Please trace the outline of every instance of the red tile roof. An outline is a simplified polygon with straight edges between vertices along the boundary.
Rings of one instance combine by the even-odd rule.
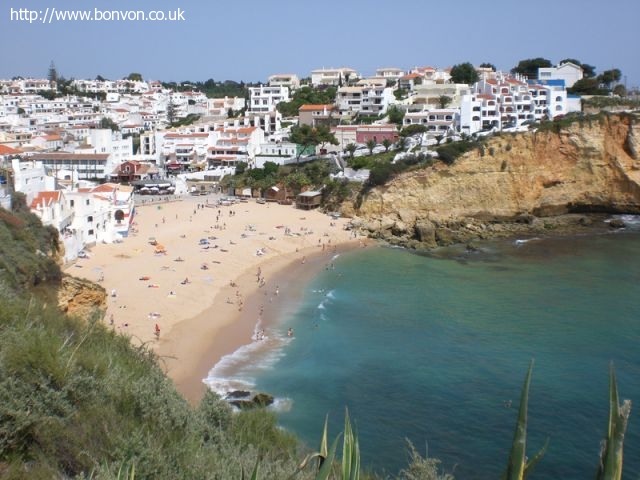
[[[35,208],[51,205],[52,203],[60,201],[61,195],[61,191],[42,191],[37,194],[32,201],[30,207],[32,209],[37,209]]]

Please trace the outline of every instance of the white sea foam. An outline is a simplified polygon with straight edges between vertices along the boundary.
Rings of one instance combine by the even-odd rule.
[[[326,297],[330,299],[334,299],[336,298],[334,294],[335,290],[333,290],[329,291],[326,295]]]
[[[538,240],[540,239],[537,237],[532,237],[534,238],[524,239],[517,239],[514,241],[514,245],[519,246],[523,245],[531,241]]]
[[[293,406],[293,399],[286,397],[284,398],[275,398],[273,404],[269,408],[277,412],[287,412],[291,410]]]
[[[236,390],[252,390],[255,386],[255,377],[265,370],[272,369],[277,362],[285,355],[284,346],[289,342],[293,340],[274,331],[267,331],[263,340],[255,341],[241,347],[233,353],[225,356],[209,371],[208,375],[203,381],[210,389],[221,395]]]

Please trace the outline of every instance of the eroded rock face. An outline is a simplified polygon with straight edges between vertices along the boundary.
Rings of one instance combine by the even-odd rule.
[[[75,316],[87,320],[98,311],[102,314],[106,311],[107,303],[107,294],[104,288],[94,283],[67,275],[63,275],[58,293],[58,306],[60,310],[71,316]]]
[[[592,223],[584,218],[586,213],[640,213],[640,160],[636,152],[640,137],[640,119],[629,116],[606,116],[599,120],[574,124],[560,132],[530,132],[519,134],[504,134],[491,138],[484,147],[467,153],[450,166],[439,163],[431,168],[402,174],[384,186],[372,189],[364,197],[360,205],[346,205],[343,211],[358,217],[363,229],[376,238],[390,238],[431,248],[436,245],[467,242],[475,238],[487,238],[569,227],[584,227]]]

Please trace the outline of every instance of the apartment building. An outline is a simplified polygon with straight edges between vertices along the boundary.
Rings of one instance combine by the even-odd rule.
[[[335,105],[330,104],[303,104],[298,111],[298,125],[305,125],[314,126],[322,124],[329,124],[331,119],[336,113]]]
[[[289,91],[293,91],[300,87],[300,81],[299,77],[295,74],[275,74],[268,77],[268,85],[272,87],[288,87]]]
[[[262,85],[257,87],[249,87],[249,93],[250,97],[249,102],[249,113],[267,113],[275,110],[278,103],[289,101],[289,88],[285,86],[269,86]]]
[[[247,163],[251,166],[255,166],[255,157],[260,151],[260,145],[265,144],[265,133],[261,128],[250,126],[228,126],[215,129],[218,136],[213,146],[209,147],[207,153],[207,165],[209,169],[221,166],[235,166],[239,161],[243,161]]]
[[[339,87],[336,96],[336,103],[341,115],[347,115],[357,113],[368,115],[377,115],[384,114],[389,106],[395,99],[393,92],[393,88],[380,86],[375,84],[366,84],[368,85],[350,86]]]
[[[346,84],[349,82],[356,81],[361,78],[357,71],[351,68],[345,67],[339,68],[325,68],[313,70],[311,73],[311,80],[312,86],[317,87],[322,85],[331,86],[338,86],[341,84]]]

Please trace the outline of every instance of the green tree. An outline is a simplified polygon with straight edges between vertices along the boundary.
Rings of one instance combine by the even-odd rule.
[[[493,72],[497,71],[497,69],[495,65],[491,63],[485,62],[484,62],[479,65],[480,68],[490,68]]]
[[[95,79],[97,81],[104,82],[106,79],[102,76],[101,75],[97,75]]]
[[[100,122],[99,127],[102,129],[110,129],[113,131],[119,131],[119,126],[111,119],[107,117],[103,117]]]
[[[425,125],[417,124],[413,124],[407,126],[401,130],[400,135],[401,138],[423,133],[427,131],[427,127]]]
[[[377,144],[375,140],[373,139],[369,139],[366,143],[366,147],[367,147],[369,151],[369,155],[371,155],[373,154],[373,150],[376,146]]]
[[[525,75],[529,79],[538,79],[538,68],[548,68],[552,66],[552,64],[549,60],[539,57],[536,58],[532,59],[521,60],[516,67],[512,68],[511,73]]]
[[[407,145],[407,137],[402,135],[397,139],[396,146],[399,150],[403,151],[406,149]]]
[[[299,152],[297,158],[299,159],[300,155],[307,150],[308,147],[313,146],[317,146],[319,142],[318,141],[317,135],[314,131],[314,128],[309,125],[302,125],[300,126],[295,126],[291,128],[290,139],[293,142],[301,146],[302,148]]]
[[[405,112],[399,108],[395,105],[391,105],[387,110],[387,115],[390,123],[394,123],[400,127],[402,124],[404,118]]]
[[[126,78],[126,80],[143,82],[143,78],[141,74],[139,73],[137,73],[133,72],[135,73],[130,73]]]
[[[620,81],[621,77],[621,71],[617,68],[615,69],[607,70],[598,76],[598,80],[602,83],[606,84],[609,89],[612,88],[612,84]]]
[[[171,98],[170,97],[169,103],[168,101],[166,113],[168,123],[171,125],[175,124],[177,113],[177,108],[175,104]]]
[[[53,61],[51,61],[48,71],[48,79],[51,85],[52,85],[58,81],[58,74],[57,70]]]
[[[297,116],[299,108],[305,104],[334,104],[336,92],[337,91],[336,87],[317,88],[313,88],[309,86],[305,86],[296,90],[289,102],[280,102],[277,106],[277,110],[285,117]]]
[[[626,87],[622,84],[618,84],[613,88],[612,93],[620,97],[624,97],[627,95],[627,91]]]
[[[350,143],[346,145],[345,150],[349,153],[350,157],[350,158],[354,158],[354,154],[357,149],[357,145],[353,143]]]
[[[606,90],[600,87],[600,81],[596,78],[593,77],[589,78],[584,78],[576,82],[568,91],[570,93],[580,95],[598,95],[607,94]]]
[[[335,136],[330,130],[329,126],[325,125],[319,125],[315,130],[315,135],[316,133],[318,143],[322,150],[327,143],[338,146],[339,142]]]
[[[389,148],[391,147],[392,143],[388,138],[385,138],[382,142],[383,147],[384,145],[385,151],[386,152],[388,152]]]
[[[441,95],[438,99],[438,103],[440,107],[440,108],[444,109],[445,108],[452,102],[452,98],[446,95]]]
[[[266,176],[275,175],[277,174],[279,167],[277,163],[269,161],[266,161],[263,167]]]
[[[474,66],[471,63],[467,62],[466,63],[458,64],[453,66],[450,71],[451,79],[454,83],[466,84],[471,85],[477,82],[479,77],[477,72]]]

